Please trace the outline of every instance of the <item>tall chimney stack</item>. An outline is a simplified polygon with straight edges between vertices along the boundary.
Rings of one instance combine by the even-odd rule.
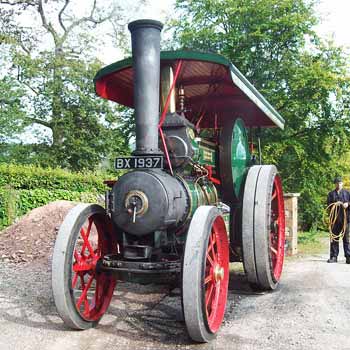
[[[161,153],[158,144],[159,103],[160,67],[160,36],[163,25],[161,22],[145,19],[132,22],[128,25],[132,38],[132,54],[134,81],[134,101],[136,124],[136,146],[135,155],[150,154],[157,154]]]

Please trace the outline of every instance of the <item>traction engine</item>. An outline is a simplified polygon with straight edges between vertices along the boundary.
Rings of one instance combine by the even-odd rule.
[[[70,211],[61,226],[57,238],[53,255],[52,284],[55,303],[59,314],[67,325],[76,329],[86,329],[96,325],[108,308],[118,281],[127,281],[141,283],[167,283],[172,286],[180,285],[185,324],[191,339],[200,342],[208,342],[216,335],[224,317],[229,281],[229,262],[242,261],[248,281],[253,289],[272,290],[278,286],[282,270],[284,254],[284,213],[281,181],[275,166],[259,164],[248,142],[247,131],[253,137],[255,128],[278,126],[283,128],[284,121],[274,109],[232,64],[220,55],[186,51],[160,51],[160,35],[163,25],[154,20],[138,20],[129,24],[132,40],[132,58],[117,62],[100,70],[94,79],[97,95],[135,109],[136,131],[136,148],[130,157],[118,157],[115,161],[115,168],[127,170],[117,181],[107,181],[105,208],[95,204],[79,204]]]

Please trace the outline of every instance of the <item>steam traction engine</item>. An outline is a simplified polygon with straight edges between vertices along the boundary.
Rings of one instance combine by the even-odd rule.
[[[54,298],[58,312],[66,324],[75,329],[86,329],[96,325],[107,309],[118,281],[180,283],[184,318],[190,338],[199,342],[209,342],[218,331],[224,316],[229,280],[229,261],[243,261],[247,278],[253,289],[274,290],[280,280],[284,255],[284,213],[281,181],[274,165],[259,165],[249,148],[246,128],[277,126],[283,128],[284,120],[231,63],[220,55],[186,51],[160,52],[160,35],[162,23],[151,20],[140,20],[128,24],[132,37],[132,57],[103,68],[95,77],[96,93],[102,97],[135,109],[136,125],[136,148],[131,157],[116,158],[116,169],[130,169],[116,181],[107,181],[106,209],[96,205],[79,204],[69,212],[58,233],[53,256],[52,281]]]

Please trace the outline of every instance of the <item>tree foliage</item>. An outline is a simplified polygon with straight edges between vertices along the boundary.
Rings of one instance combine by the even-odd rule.
[[[22,101],[22,97],[24,94],[24,92],[19,85],[16,80],[8,76],[6,76],[0,79],[0,89],[1,93],[0,102],[0,143],[5,141],[11,135],[15,135],[15,133],[21,131],[25,125],[25,112],[24,107]]]
[[[286,130],[264,130],[262,134],[264,163],[275,163],[281,172],[285,191],[301,192],[301,221],[305,229],[320,223],[325,196],[331,185],[331,180],[335,174],[350,172],[350,165],[345,161],[350,139],[349,98],[350,94],[349,61],[342,49],[331,43],[323,42],[314,31],[314,26],[319,21],[315,14],[313,1],[300,0],[176,0],[177,19],[172,21],[176,44],[183,48],[217,52],[229,58],[248,78],[280,113],[286,121]]]
[[[4,107],[0,100],[0,111],[2,119],[7,120],[0,132],[0,138],[11,139],[14,133],[22,131],[29,126],[31,133],[37,131],[36,139],[38,143],[24,148],[27,152],[31,162],[36,162],[42,165],[59,166],[73,169],[94,168],[113,155],[128,152],[128,143],[122,132],[123,120],[118,116],[125,111],[116,105],[97,97],[94,92],[93,77],[102,64],[93,56],[93,48],[96,38],[93,34],[94,29],[109,20],[118,21],[120,16],[116,6],[101,6],[102,2],[92,1],[86,11],[78,16],[72,7],[75,3],[70,0],[51,1],[33,0],[22,0],[18,1],[2,1],[0,34],[2,50],[8,53],[8,57],[1,57],[8,67],[2,74],[3,78],[0,82],[0,89],[9,94],[4,96]],[[14,19],[32,15],[41,24],[36,28],[27,28]],[[8,155],[19,147],[8,147]]]

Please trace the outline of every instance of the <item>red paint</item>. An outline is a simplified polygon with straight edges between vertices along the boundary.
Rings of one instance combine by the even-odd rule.
[[[208,242],[206,256],[204,281],[204,300],[208,327],[212,333],[217,332],[222,322],[224,316],[227,298],[227,294],[229,277],[229,254],[227,233],[224,221],[222,217],[218,216],[215,220],[212,227]],[[216,281],[214,272],[216,267],[222,267],[224,270],[224,275],[222,279]]]
[[[168,161],[169,168],[172,175],[174,175],[172,167],[170,160],[169,154],[162,129],[162,126],[166,117],[167,112],[169,107],[170,99],[173,90],[174,90],[181,68],[182,64],[182,60],[179,60],[177,65],[173,82],[168,93],[165,105],[163,110],[161,116],[158,126],[159,131],[161,138],[167,161]]]
[[[99,217],[99,215],[93,215],[80,227],[76,245],[72,259],[72,272],[71,285],[74,290],[73,297],[76,308],[82,318],[88,321],[96,321],[106,312],[112,297],[116,284],[116,278],[104,272],[96,273],[96,266],[100,258],[105,254],[111,252],[116,248],[115,238],[113,238],[113,233],[104,218]]]
[[[272,266],[273,275],[276,282],[280,279],[282,271],[284,259],[285,228],[285,224],[284,203],[282,186],[280,178],[278,175],[276,175],[274,181],[272,193],[271,198],[271,227],[277,228],[270,231],[270,255]]]
[[[208,165],[209,166],[205,166],[206,170],[207,168],[208,174],[208,176],[207,174],[209,180],[215,184],[220,185],[221,183],[222,182],[218,179],[213,177],[212,175],[213,171],[213,167]]]
[[[169,168],[172,176],[174,175],[172,167],[168,150],[166,145],[165,138],[162,128],[159,128],[159,131],[163,146],[165,153],[166,158],[169,165]]]
[[[203,112],[200,116],[195,126],[196,130],[198,130],[201,122],[204,116],[205,116],[205,112]]]

